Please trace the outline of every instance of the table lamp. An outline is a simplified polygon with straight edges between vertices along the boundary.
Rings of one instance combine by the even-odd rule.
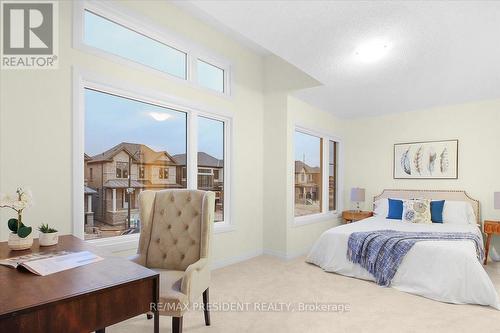
[[[356,202],[357,206],[357,211],[361,211],[360,208],[360,202],[364,202],[365,200],[365,189],[361,188],[352,188],[351,190],[351,194],[350,196],[351,202]]]
[[[500,210],[500,192],[495,192],[494,195],[494,209],[496,209]]]

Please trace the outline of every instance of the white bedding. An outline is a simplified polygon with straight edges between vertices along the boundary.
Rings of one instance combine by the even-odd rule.
[[[488,305],[500,310],[500,304],[498,295],[492,282],[476,256],[475,244],[470,241],[422,241],[416,243],[403,260],[391,284],[392,288],[440,301],[459,304],[475,304]],[[332,228],[324,232],[315,244],[307,257],[306,261],[317,265],[326,271],[367,280],[374,280],[373,276],[358,264],[351,263],[346,256],[348,238],[352,232],[390,229],[404,231],[468,232],[475,233],[482,237],[480,230],[476,225],[438,224],[413,224],[374,216],[364,220]]]

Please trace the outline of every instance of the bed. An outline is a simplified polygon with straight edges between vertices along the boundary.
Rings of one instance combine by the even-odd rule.
[[[398,290],[422,296],[439,301],[458,304],[478,304],[492,307],[500,311],[500,303],[495,287],[478,259],[474,242],[465,241],[424,241],[416,243],[403,259],[390,286]],[[388,198],[410,199],[415,198],[425,198],[435,200],[447,200],[451,202],[464,202],[469,204],[474,218],[472,222],[467,224],[444,223],[420,224],[387,219],[381,214],[353,223],[332,228],[324,232],[314,245],[306,259],[307,262],[320,266],[323,270],[361,279],[374,281],[373,276],[361,266],[348,260],[346,255],[348,239],[351,233],[356,232],[390,229],[391,230],[421,232],[470,232],[478,235],[482,238],[479,215],[479,202],[471,198],[464,191],[423,191],[401,190],[384,190],[382,194],[375,197],[374,202],[381,202]]]

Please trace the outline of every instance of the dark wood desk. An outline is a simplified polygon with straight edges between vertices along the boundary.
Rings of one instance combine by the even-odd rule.
[[[159,291],[159,274],[122,258],[107,256],[94,247],[73,236],[67,235],[59,238],[59,245],[40,248],[36,239],[31,250],[21,251],[10,251],[5,242],[0,243],[0,258],[14,257],[32,252],[40,252],[58,250],[66,250],[75,251],[88,250],[106,258],[105,260],[43,277],[28,272],[24,272],[0,265],[0,332],[27,332],[31,333],[40,332],[54,333],[61,332],[67,333],[80,332],[104,332],[104,328],[127,319],[150,311],[150,303],[158,303]],[[154,311],[154,333],[159,331],[159,313]]]

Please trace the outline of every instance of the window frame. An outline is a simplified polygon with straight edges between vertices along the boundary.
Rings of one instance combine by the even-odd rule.
[[[197,57],[195,60],[195,65],[193,65],[193,68],[196,74],[196,83],[202,88],[207,89],[211,91],[213,91],[219,94],[225,94],[226,92],[227,86],[226,81],[227,83],[226,74],[226,69],[221,65],[214,64],[212,61],[206,60],[205,59],[201,57]],[[198,62],[202,62],[217,69],[221,70],[223,75],[222,80],[223,78],[223,82],[222,92],[218,91],[202,85],[198,81],[199,79],[197,71],[198,71]]]
[[[224,125],[224,145],[225,167],[224,179],[225,203],[224,220],[214,224],[214,233],[230,232],[236,230],[232,216],[233,207],[232,192],[233,185],[231,168],[233,155],[231,142],[233,138],[233,119],[231,114],[224,110],[201,109],[198,105],[160,92],[134,85],[130,83],[118,81],[87,71],[74,67],[73,72],[73,172],[72,178],[73,198],[72,206],[73,216],[73,226],[72,235],[84,239],[84,182],[85,106],[85,89],[88,88],[122,97],[144,102],[186,113],[187,117],[186,130],[186,167],[188,176],[186,189],[197,189],[197,160],[198,146],[197,137],[198,133],[197,118],[201,116],[221,121]],[[137,246],[140,234],[132,234],[106,238],[87,240],[87,242],[100,246],[105,246],[112,251],[121,251],[133,249]]]
[[[338,179],[337,181],[338,173],[338,142],[334,140],[328,140],[328,157],[329,159],[327,165],[328,165],[328,169],[326,173],[328,178],[327,182],[328,184],[328,211],[337,211],[338,199],[337,185]],[[334,205],[335,209],[334,210],[330,210],[330,192],[329,194],[330,187],[330,183],[329,179],[330,175],[330,167],[333,167],[333,174],[334,196],[333,194],[334,200]],[[330,162],[330,143],[333,143],[333,152],[334,150],[333,162],[334,163]]]
[[[150,19],[132,12],[117,3],[86,0],[73,2],[73,48],[111,61],[132,68],[141,70],[158,75],[173,82],[188,85],[219,97],[232,98],[232,65],[230,61],[200,45],[181,37],[164,27],[151,23]],[[129,59],[86,44],[84,40],[84,27],[85,21],[84,17],[85,9],[95,14],[135,32],[186,54],[186,79],[168,73]],[[223,70],[223,93],[198,84],[197,69],[197,59]]]
[[[291,206],[292,226],[300,226],[320,222],[337,218],[341,215],[343,203],[341,196],[341,190],[343,185],[342,152],[343,148],[342,139],[325,131],[312,129],[298,125],[293,126],[292,136],[291,173],[291,184],[289,194],[290,194]],[[296,146],[294,136],[296,131],[322,139],[321,155],[322,175],[321,202],[321,212],[302,216],[295,216],[295,150]],[[329,212],[329,181],[328,177],[329,173],[329,141],[333,141],[337,143],[336,155],[337,165],[337,179],[335,191],[336,191],[336,210]]]

